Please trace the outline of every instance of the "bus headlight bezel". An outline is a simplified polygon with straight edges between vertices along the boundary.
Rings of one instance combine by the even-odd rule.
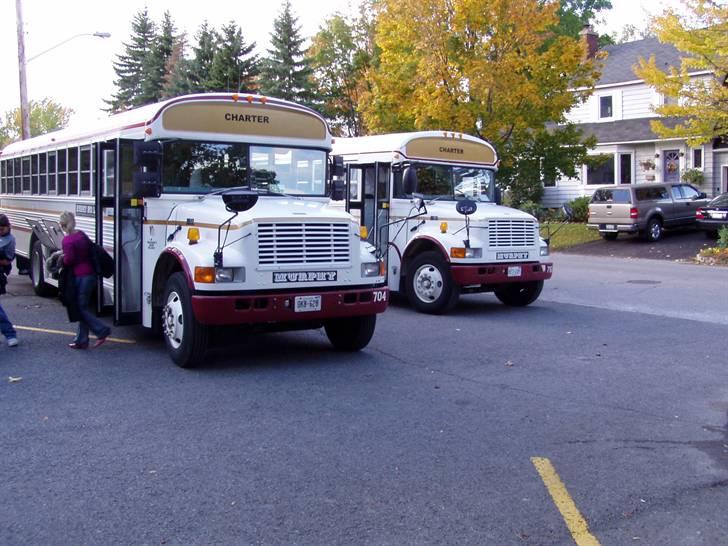
[[[477,259],[482,258],[482,248],[450,247],[450,254],[451,258],[462,259]]]
[[[361,277],[366,278],[377,277],[383,274],[382,270],[382,266],[383,262],[381,260],[373,262],[365,262],[361,264]]]

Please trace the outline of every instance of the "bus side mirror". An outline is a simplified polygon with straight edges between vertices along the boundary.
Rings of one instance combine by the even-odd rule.
[[[405,195],[410,195],[416,192],[418,183],[416,169],[413,167],[409,166],[404,169],[403,175],[403,191]]]
[[[331,193],[331,200],[336,201],[340,201],[344,200],[345,194],[345,184],[344,180],[338,179],[332,180]]]
[[[342,156],[332,156],[331,171],[331,176],[334,178],[342,178],[346,175],[344,161]]]
[[[501,205],[502,203],[502,193],[500,188],[496,183],[494,190],[494,201],[497,205]]]
[[[138,171],[133,173],[133,188],[132,197],[160,197],[162,187],[161,180],[161,173],[157,171]]]
[[[148,170],[160,170],[158,168],[162,158],[162,144],[158,141],[135,141],[133,149],[133,156],[134,164],[138,167],[146,168]]]

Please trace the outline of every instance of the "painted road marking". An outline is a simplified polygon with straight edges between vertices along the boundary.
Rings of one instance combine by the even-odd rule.
[[[574,540],[578,546],[601,546],[596,537],[589,532],[588,524],[579,511],[577,507],[560,478],[552,464],[548,458],[532,457],[531,460],[543,481],[549,493],[562,516]]]
[[[46,333],[55,334],[74,336],[77,334],[75,332],[58,330],[23,326],[19,326],[14,324],[13,327],[17,330]],[[107,340],[108,341],[125,344],[135,344],[136,340],[122,339],[123,338],[108,337]]]

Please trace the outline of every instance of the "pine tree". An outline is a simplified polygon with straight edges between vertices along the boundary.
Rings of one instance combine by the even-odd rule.
[[[251,92],[255,90],[255,78],[259,71],[258,66],[259,62],[256,55],[251,54],[255,47],[255,43],[247,45],[243,38],[241,28],[232,21],[221,28],[219,45],[214,55],[210,69],[209,86],[210,90],[221,91],[242,91]]]
[[[192,62],[185,58],[185,50],[187,46],[185,34],[181,34],[177,38],[169,58],[166,63],[164,80],[162,90],[162,98],[169,98],[191,93],[192,85],[190,78],[192,67]]]
[[[174,50],[178,38],[175,34],[176,30],[170,14],[167,10],[164,14],[159,33],[155,38],[154,46],[151,49],[148,66],[149,74],[142,83],[142,100],[146,103],[158,102],[164,95],[163,91],[165,80],[167,65]]]
[[[110,101],[105,101],[109,106],[108,111],[114,113],[147,103],[144,83],[151,75],[150,71],[152,54],[156,39],[154,22],[150,18],[146,8],[136,13],[132,21],[132,34],[128,43],[124,43],[124,53],[117,55],[117,60],[112,64],[117,77],[114,83],[117,90]]]
[[[204,92],[212,90],[210,73],[216,50],[219,46],[220,41],[220,37],[216,30],[210,27],[207,21],[204,21],[200,27],[195,37],[198,46],[193,48],[194,57],[190,62],[189,78],[191,83],[190,92]]]
[[[286,0],[281,13],[274,22],[274,29],[271,35],[271,41],[272,49],[268,49],[268,57],[263,61],[259,80],[261,93],[308,105],[312,104],[314,95],[312,80],[312,70],[302,48],[304,41],[300,36],[300,29],[297,18],[293,16],[290,1]]]

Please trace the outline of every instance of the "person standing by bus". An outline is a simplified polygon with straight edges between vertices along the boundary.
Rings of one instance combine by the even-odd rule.
[[[75,349],[87,349],[89,344],[89,329],[98,337],[93,347],[98,347],[103,344],[111,333],[111,329],[98,319],[89,307],[92,292],[96,286],[96,277],[91,252],[91,241],[84,232],[76,229],[75,216],[70,212],[65,212],[60,215],[59,223],[66,235],[62,240],[63,256],[63,265],[70,272],[75,292],[74,302],[77,308],[79,325],[76,337],[69,347]]]
[[[11,272],[12,261],[15,257],[15,239],[11,232],[11,226],[8,218],[5,214],[0,214],[0,294],[4,294],[7,281],[7,275]],[[5,311],[0,304],[0,331],[5,337],[9,347],[15,347],[18,345],[17,334]]]

